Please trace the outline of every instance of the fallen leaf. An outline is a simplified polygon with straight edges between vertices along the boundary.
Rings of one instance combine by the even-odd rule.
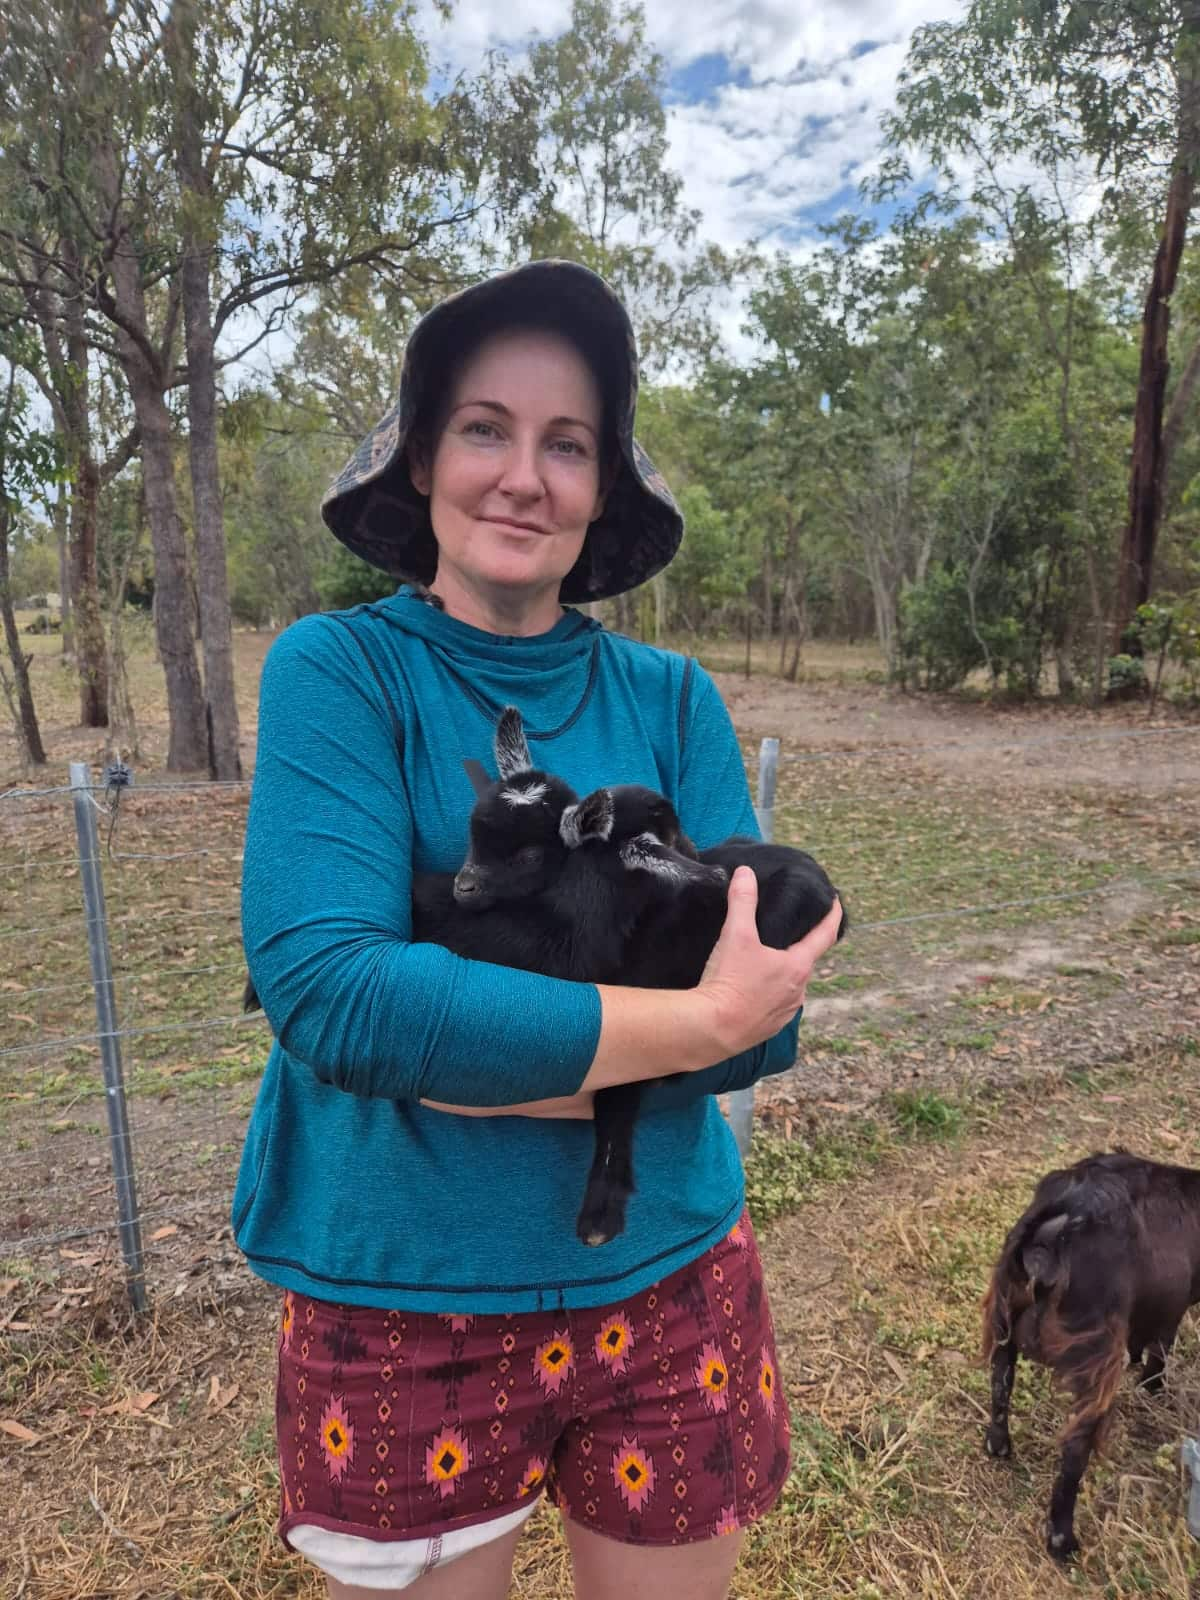
[[[121,1400],[101,1409],[99,1415],[135,1415],[142,1414],[160,1398],[158,1392],[146,1391],[133,1395],[126,1396]]]
[[[174,1224],[169,1224],[161,1227],[149,1236],[148,1242],[158,1242],[172,1236],[178,1234],[179,1230],[178,1226]]]
[[[902,1383],[907,1381],[907,1374],[904,1368],[894,1355],[885,1348],[882,1352],[883,1358],[897,1379]]]
[[[222,1389],[219,1377],[214,1373],[211,1378],[208,1405],[215,1410],[223,1409],[238,1395],[241,1385],[234,1381],[227,1389]]]
[[[18,1021],[23,1022],[31,1026],[35,1025],[35,1018],[27,1013],[10,1012],[9,1014],[12,1019]]]
[[[5,1419],[0,1421],[0,1430],[23,1443],[32,1444],[40,1442],[40,1436],[15,1420]]]

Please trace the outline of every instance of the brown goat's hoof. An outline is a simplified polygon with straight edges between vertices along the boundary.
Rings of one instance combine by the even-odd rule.
[[[1081,1548],[1073,1532],[1057,1532],[1052,1529],[1048,1535],[1046,1543],[1047,1552],[1056,1561],[1063,1564],[1070,1562]]]
[[[1002,1432],[989,1428],[985,1434],[984,1441],[984,1450],[987,1455],[996,1459],[1009,1459],[1012,1454],[1012,1444],[1011,1439],[1007,1431]]]

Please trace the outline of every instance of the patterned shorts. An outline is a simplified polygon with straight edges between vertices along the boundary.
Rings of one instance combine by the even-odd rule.
[[[789,1425],[758,1252],[747,1214],[729,1234],[696,1261],[622,1303],[603,1308],[507,1315],[447,1315],[357,1308],[286,1293],[279,1349],[277,1432],[281,1469],[281,1535],[304,1523],[375,1540],[392,1541],[428,1537],[511,1513],[543,1490],[576,1522],[623,1543],[681,1545],[736,1531],[770,1509],[789,1468]]]

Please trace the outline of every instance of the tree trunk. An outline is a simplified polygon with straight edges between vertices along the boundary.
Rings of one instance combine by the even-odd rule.
[[[1174,390],[1163,428],[1160,469],[1162,488],[1165,496],[1173,456],[1193,402],[1197,385],[1200,381],[1200,338],[1196,339],[1190,351]]]
[[[71,541],[72,585],[76,598],[75,623],[80,696],[80,721],[84,727],[107,727],[109,719],[108,696],[108,677],[104,631],[99,601],[96,545],[99,490],[99,470],[89,450],[85,450],[76,460],[72,502],[72,534]]]
[[[66,327],[66,369],[57,371],[56,383],[65,420],[72,471],[69,546],[71,595],[74,607],[74,646],[79,685],[80,723],[85,727],[107,727],[109,718],[107,659],[98,584],[96,536],[100,473],[93,453],[89,357],[81,296],[70,295],[63,310]],[[78,251],[70,238],[63,240],[64,259],[76,277],[82,276]]]
[[[1183,5],[1177,64],[1180,109],[1176,152],[1164,220],[1143,312],[1142,341],[1131,460],[1128,519],[1120,559],[1113,629],[1113,649],[1117,649],[1137,607],[1149,600],[1163,491],[1163,420],[1168,370],[1168,341],[1171,296],[1174,292],[1196,185],[1196,165],[1200,150],[1200,81],[1197,54],[1200,43],[1200,0],[1189,0]]]
[[[58,561],[61,617],[61,647],[64,660],[69,660],[74,653],[73,634],[72,579],[69,556],[68,502],[65,488],[61,485],[55,502],[53,515]]]
[[[170,418],[159,376],[151,371],[140,354],[123,335],[122,346],[130,392],[140,432],[146,507],[154,559],[156,644],[165,675],[169,716],[168,771],[198,771],[209,766],[204,699],[196,658],[192,600],[184,537],[177,510]]]
[[[0,608],[7,647],[14,675],[18,730],[27,760],[32,765],[44,765],[47,761],[33,702],[26,659],[22,650],[14,612],[9,569],[9,515],[0,511]]]
[[[181,280],[188,372],[189,457],[191,473],[200,637],[202,642],[210,775],[215,779],[239,781],[242,775],[233,664],[233,646],[217,438],[217,400],[209,267],[212,243],[207,237],[206,221],[211,215],[211,184],[202,159],[202,109],[194,80],[196,9],[190,0],[176,0],[167,40],[176,82],[176,165],[184,198]]]

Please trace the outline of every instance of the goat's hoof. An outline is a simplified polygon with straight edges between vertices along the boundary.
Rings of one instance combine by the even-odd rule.
[[[1008,1432],[990,1428],[985,1432],[984,1443],[984,1449],[986,1454],[995,1459],[1008,1459],[1012,1454],[1012,1443]]]
[[[1051,1529],[1047,1537],[1046,1546],[1049,1555],[1058,1562],[1064,1564],[1070,1562],[1079,1551],[1080,1546],[1072,1531],[1058,1532]]]
[[[590,1248],[608,1243],[625,1230],[626,1195],[622,1194],[607,1194],[586,1199],[577,1219],[576,1232],[581,1241]]]

